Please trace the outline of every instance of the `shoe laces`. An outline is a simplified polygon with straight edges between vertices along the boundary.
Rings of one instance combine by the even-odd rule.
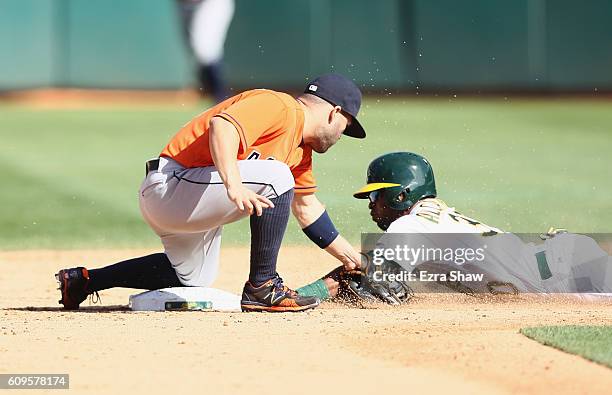
[[[293,297],[297,295],[297,292],[294,291],[289,288],[285,285],[284,284],[283,279],[277,274],[275,278],[272,280],[273,282],[274,287],[278,290],[283,292],[288,293]]]
[[[101,303],[101,298],[99,295],[98,291],[94,291],[88,295],[88,297],[90,304],[97,304],[98,302]]]
[[[85,290],[88,294],[88,299],[90,304],[94,304],[101,303],[101,298],[97,290],[92,292],[88,290],[90,279],[88,274],[85,278],[86,278],[86,283],[84,287]]]

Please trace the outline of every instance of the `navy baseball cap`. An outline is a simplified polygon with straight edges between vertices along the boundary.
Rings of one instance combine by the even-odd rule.
[[[343,134],[352,137],[361,139],[366,137],[365,131],[358,121],[356,117],[360,108],[362,95],[358,87],[350,80],[339,74],[330,73],[319,76],[308,84],[304,92],[321,98],[335,106],[341,107],[343,111],[351,115],[352,119],[351,125],[347,127]]]

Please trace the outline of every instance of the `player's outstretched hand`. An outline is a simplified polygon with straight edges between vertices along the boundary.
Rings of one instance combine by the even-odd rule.
[[[254,213],[258,216],[262,216],[263,209],[268,208],[273,208],[274,204],[267,198],[257,194],[241,184],[234,188],[228,188],[227,193],[229,198],[237,207],[242,212],[248,212],[249,216]]]

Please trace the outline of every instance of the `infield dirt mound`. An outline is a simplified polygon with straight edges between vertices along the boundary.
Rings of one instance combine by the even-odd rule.
[[[605,302],[592,303],[561,297],[475,297],[445,294],[418,295],[408,306],[359,309],[328,303],[313,311],[298,314],[186,313],[131,313],[126,307],[128,296],[139,291],[118,289],[101,292],[103,305],[86,305],[78,313],[59,310],[53,275],[59,268],[80,265],[97,267],[151,251],[112,251],[94,250],[90,251],[0,251],[0,308],[0,373],[69,373],[71,393],[93,393],[161,394],[199,391],[212,394],[246,392],[331,393],[340,390],[344,393],[446,392],[451,393],[608,393],[612,385],[612,370],[569,354],[543,346],[519,334],[520,327],[547,324],[612,324],[612,304]],[[319,277],[335,266],[335,261],[323,252],[310,247],[285,247],[281,253],[279,271],[289,285],[295,287]],[[224,248],[217,287],[239,293],[248,270],[248,248]]]

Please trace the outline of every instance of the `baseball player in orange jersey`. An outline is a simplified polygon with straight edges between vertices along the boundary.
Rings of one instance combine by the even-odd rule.
[[[348,270],[358,267],[360,254],[338,233],[324,207],[314,195],[317,188],[312,169],[312,150],[323,154],[344,135],[359,138],[365,138],[365,131],[356,119],[361,103],[361,93],[355,84],[339,74],[326,74],[317,78],[307,85],[305,92],[296,99],[284,93],[261,89],[247,91],[226,100],[197,116],[180,129],[156,159],[147,162],[147,175],[140,188],[139,199],[141,211],[145,220],[161,239],[165,251],[92,270],[81,267],[60,270],[56,276],[60,284],[61,302],[66,309],[75,309],[92,293],[114,287],[149,289],[182,286],[210,286],[217,276],[222,226],[250,216],[251,246],[249,279],[244,286],[241,305],[244,311],[302,311],[319,305],[319,298],[301,296],[284,285],[276,270],[277,257],[291,210],[305,233],[312,241],[338,259]]]

